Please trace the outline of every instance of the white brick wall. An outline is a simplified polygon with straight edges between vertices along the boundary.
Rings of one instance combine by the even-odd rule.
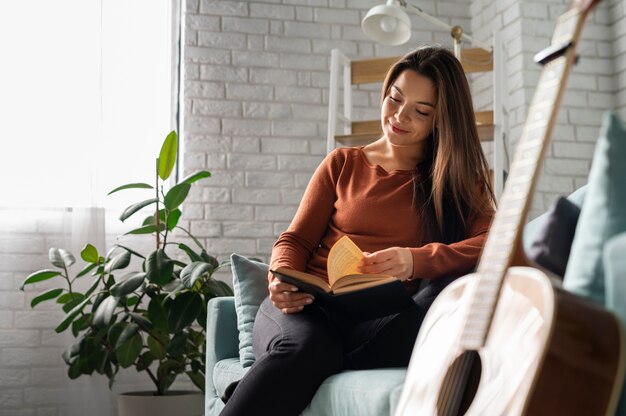
[[[360,32],[359,21],[378,0],[279,0],[231,1],[187,0],[186,37],[184,162],[186,173],[207,168],[214,176],[193,189],[185,208],[185,220],[195,234],[223,261],[232,251],[267,259],[276,236],[287,227],[315,166],[324,156],[328,90],[328,61],[330,48],[339,47],[353,57],[398,55],[421,43],[439,42],[450,46],[450,35],[413,16],[412,44],[398,47],[386,47],[372,43]],[[32,311],[29,304],[35,292],[17,290],[26,274],[47,265],[47,248],[53,245],[66,246],[67,236],[62,234],[62,214],[47,215],[34,222],[17,222],[5,212],[0,212],[0,351],[0,416],[57,416],[76,413],[77,409],[67,409],[69,403],[82,403],[101,415],[114,415],[113,393],[141,383],[134,374],[126,374],[111,394],[101,378],[68,382],[60,353],[66,343],[52,331],[58,312],[46,307]],[[543,211],[557,195],[568,192],[585,183],[603,110],[615,107],[626,120],[626,0],[606,0],[588,20],[579,49],[581,60],[573,71],[531,215]],[[476,0],[456,1],[412,0],[413,4],[448,23],[461,24],[473,37],[490,42],[493,30],[500,30],[506,45],[507,81],[507,106],[510,116],[509,151],[513,151],[541,70],[532,62],[532,55],[547,45],[558,15],[566,9],[570,0]],[[359,94],[357,113],[370,117],[378,115],[378,90],[365,88]],[[489,79],[472,79],[478,97],[477,108],[490,106]]]
[[[360,22],[369,8],[381,2],[373,0],[321,1],[253,1],[241,2],[200,0],[187,2],[187,57],[185,113],[187,125],[186,134],[185,170],[203,166],[211,169],[213,176],[194,196],[194,206],[204,206],[204,210],[194,209],[194,218],[189,218],[193,229],[210,229],[211,235],[204,235],[208,244],[222,260],[234,252],[268,259],[273,241],[291,220],[311,174],[324,156],[328,98],[329,58],[331,48],[339,48],[352,57],[400,55],[419,43],[451,44],[449,34],[412,15],[415,44],[396,47],[383,47],[368,40],[360,30]],[[422,9],[448,22],[469,27],[470,1],[458,2],[425,1],[418,4]],[[371,87],[363,90],[355,101],[355,113],[374,118],[378,116],[379,90]]]

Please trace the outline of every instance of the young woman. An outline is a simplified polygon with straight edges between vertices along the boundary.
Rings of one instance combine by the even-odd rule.
[[[366,253],[361,265],[361,272],[394,275],[405,282],[406,289],[413,294],[415,305],[401,313],[365,322],[355,322],[317,305],[311,296],[269,275],[269,296],[260,307],[254,326],[254,348],[256,362],[230,395],[222,415],[298,415],[307,405],[324,379],[343,370],[407,366],[423,316],[437,294],[454,279],[471,271],[478,260],[493,214],[494,201],[488,178],[488,168],[478,137],[469,87],[460,63],[448,50],[438,47],[423,47],[406,55],[389,69],[382,91],[381,121],[383,134],[380,139],[363,147],[336,149],[327,156],[313,175],[292,223],[274,245],[270,269],[282,266],[326,277],[326,262],[330,247],[343,235],[348,235]]]

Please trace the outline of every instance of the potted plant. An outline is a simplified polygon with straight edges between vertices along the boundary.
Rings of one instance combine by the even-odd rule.
[[[181,205],[185,200],[193,183],[210,176],[210,172],[202,171],[192,174],[166,190],[166,181],[170,176],[176,163],[177,153],[177,135],[173,130],[164,140],[156,165],[155,184],[130,183],[112,190],[109,194],[129,189],[147,189],[153,197],[128,206],[118,218],[123,221],[151,206],[153,212],[146,217],[141,226],[130,230],[123,235],[148,235],[154,244],[150,252],[145,255],[119,240],[104,256],[91,244],[86,244],[80,253],[80,257],[86,264],[76,272],[70,270],[77,260],[72,253],[60,248],[49,248],[49,258],[52,268],[36,271],[24,280],[22,287],[55,278],[58,285],[32,298],[31,306],[35,307],[43,301],[56,301],[66,315],[55,329],[58,334],[69,329],[76,339],[63,353],[63,358],[68,367],[68,375],[72,380],[84,374],[100,373],[107,376],[111,387],[120,369],[133,367],[147,376],[155,386],[151,396],[167,396],[169,388],[179,375],[184,374],[204,393],[206,303],[212,297],[233,294],[228,285],[213,278],[213,273],[221,267],[216,258],[207,253],[201,242],[177,223],[182,215]],[[192,240],[192,246],[171,241],[175,229]],[[79,280],[89,279],[86,291],[77,291]],[[164,404],[157,404],[158,408],[165,409]],[[120,403],[120,414],[124,411]]]

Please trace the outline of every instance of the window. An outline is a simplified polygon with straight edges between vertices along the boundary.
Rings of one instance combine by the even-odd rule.
[[[24,207],[121,206],[138,198],[130,194],[106,197],[108,191],[123,183],[153,180],[154,161],[162,141],[172,128],[172,26],[171,0],[33,0],[26,2],[0,2],[0,52],[2,56],[0,77],[0,206]]]

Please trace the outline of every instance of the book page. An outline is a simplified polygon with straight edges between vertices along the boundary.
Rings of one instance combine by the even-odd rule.
[[[359,248],[349,237],[344,235],[334,244],[329,253],[327,265],[329,282],[331,287],[341,277],[345,275],[360,274],[356,267],[360,260],[364,257],[363,253]]]
[[[337,294],[344,293],[366,288],[375,286],[397,280],[395,277],[385,275],[371,274],[361,274],[359,275],[351,275],[343,276],[333,287],[333,293]]]

